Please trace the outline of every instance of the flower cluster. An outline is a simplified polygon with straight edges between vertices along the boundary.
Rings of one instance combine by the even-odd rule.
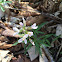
[[[35,25],[37,24],[35,22],[32,26],[26,27],[26,23],[25,20],[22,24],[22,22],[19,23],[21,27],[21,29],[16,28],[18,27],[13,27],[13,30],[16,31],[13,35],[20,34],[22,31],[24,35],[25,36],[21,36],[23,37],[19,39],[18,42],[19,43],[23,42],[23,40],[25,44],[27,44],[27,40],[28,36],[30,38],[32,35],[33,37],[33,31],[32,33],[31,29],[37,29],[39,27]],[[28,30],[29,27],[30,30]],[[22,35],[22,34],[21,33],[21,35]]]

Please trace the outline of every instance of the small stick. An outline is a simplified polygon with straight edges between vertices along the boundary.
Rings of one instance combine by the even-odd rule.
[[[57,59],[59,54],[62,48],[62,43],[61,41],[61,45],[58,51],[56,57],[56,61]]]

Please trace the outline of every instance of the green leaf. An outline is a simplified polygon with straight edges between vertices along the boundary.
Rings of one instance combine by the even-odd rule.
[[[43,43],[44,46],[49,47],[50,47],[50,45]]]
[[[52,36],[54,34],[47,34],[46,36],[45,34],[45,39],[46,39]]]
[[[0,2],[4,2],[4,0],[0,0]]]
[[[40,31],[36,31],[37,34],[45,34],[45,33]]]
[[[62,52],[59,53],[62,54]]]
[[[50,45],[51,45],[48,39],[46,39],[46,40],[49,46]]]
[[[27,51],[32,45],[31,43],[27,46],[29,47],[26,47]]]
[[[5,1],[5,3],[13,3],[10,1]]]
[[[57,37],[56,34],[53,34],[53,36]]]
[[[3,12],[5,12],[5,10],[3,6],[1,4],[0,7]]]
[[[56,37],[56,38],[51,41],[55,41],[59,38],[61,37],[59,36]]]
[[[18,42],[16,42],[11,46],[14,46],[18,44]]]
[[[36,43],[35,41],[35,53],[36,51],[39,52],[40,55],[42,55],[42,50],[41,52],[40,46],[37,41]]]
[[[43,45],[41,44],[45,42],[45,39],[39,39],[38,43],[41,45]]]
[[[11,3],[13,2],[10,1],[5,1],[0,4]]]
[[[46,39],[52,36],[54,34],[49,34],[45,35],[38,38],[42,38]]]
[[[45,22],[38,26],[38,29],[35,30],[40,30],[44,25],[48,23],[49,22]]]
[[[25,44],[26,49],[25,50],[24,54],[26,54],[27,50],[32,46],[31,42],[26,48],[26,46]]]
[[[1,0],[0,0],[1,3],[3,1]]]
[[[26,50],[26,48],[27,44],[24,44],[24,50]],[[25,51],[24,53],[25,55],[27,51]]]
[[[40,50],[40,46],[38,42],[35,42],[35,53],[36,51],[39,52],[40,55],[42,55],[42,51]]]
[[[41,43],[45,43],[46,41],[47,40],[43,39],[42,38]]]
[[[26,34],[17,34],[20,35],[20,39],[21,38]]]

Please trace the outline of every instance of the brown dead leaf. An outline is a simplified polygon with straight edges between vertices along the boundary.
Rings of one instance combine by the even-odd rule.
[[[3,30],[2,35],[6,36],[15,37],[17,38],[21,36],[19,35],[12,36],[14,35],[12,34],[16,33],[12,30],[8,29],[4,31]]]
[[[24,11],[26,12],[19,12],[19,15],[26,16],[24,17],[32,16],[41,15],[39,13],[37,14],[34,12]]]
[[[24,62],[23,57],[22,59],[20,54],[18,58],[13,57],[11,61],[12,62]]]
[[[9,41],[5,36],[1,36],[0,39],[0,41]]]
[[[0,28],[0,36],[2,32],[3,31],[5,30],[1,28]]]
[[[28,5],[30,3],[26,2],[17,3],[19,2],[16,3],[15,1],[14,5],[18,8],[12,8],[15,9],[14,12],[15,14],[15,10],[19,10],[19,14],[17,15],[27,16],[25,17],[30,16],[40,15],[41,13],[37,11],[37,10],[33,8]]]
[[[40,24],[46,20],[43,18],[46,18],[42,15],[39,16],[34,17],[30,18],[32,19],[26,20],[27,27],[28,26],[34,23],[39,24]]]
[[[42,13],[40,13],[35,9],[31,7],[28,5],[27,6],[25,5],[22,6],[26,8],[23,8],[23,12],[21,12],[21,15],[26,16],[31,16],[40,15]]]
[[[0,48],[1,49],[6,49],[12,47],[12,44],[3,44],[5,45],[1,45]],[[0,44],[1,44],[1,43],[0,42]]]
[[[31,60],[27,58],[26,55],[20,54],[22,55],[19,55],[17,59],[15,58],[12,59],[11,62],[39,62],[38,59],[33,60],[35,61],[29,61]]]

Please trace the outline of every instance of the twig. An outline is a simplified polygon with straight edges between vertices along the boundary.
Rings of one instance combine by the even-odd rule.
[[[42,15],[43,15],[50,18],[60,20],[62,21],[62,18],[57,17],[52,14],[46,13],[42,13]]]
[[[56,57],[56,61],[57,59],[59,54],[62,48],[62,43],[61,41],[61,45],[58,51]]]
[[[57,24],[55,25],[47,27],[49,28],[53,28],[59,26],[57,25],[61,25],[62,24]]]
[[[23,49],[22,51],[20,51],[13,54],[16,55],[17,55],[22,53],[23,55],[24,51]]]

